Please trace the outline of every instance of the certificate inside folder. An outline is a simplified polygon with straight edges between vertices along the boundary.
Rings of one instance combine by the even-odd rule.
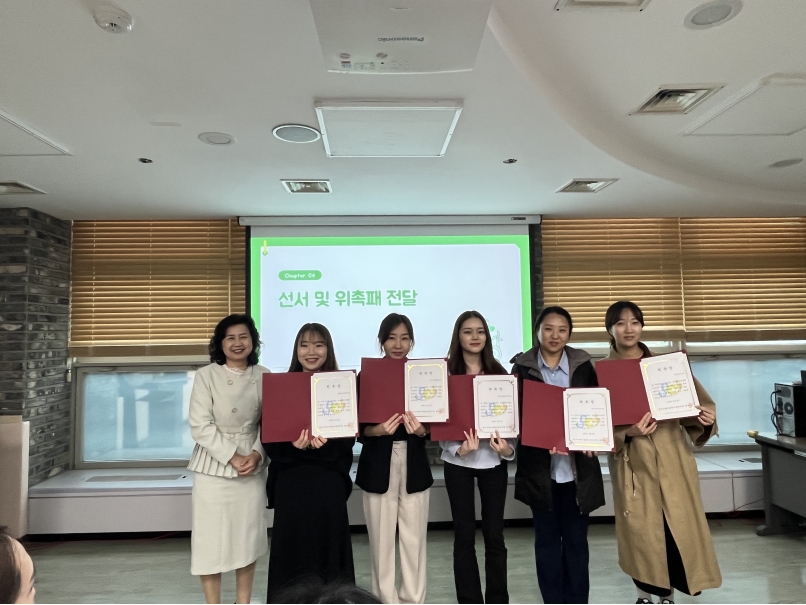
[[[465,440],[464,432],[469,432],[475,425],[474,387],[473,389],[474,375],[457,375],[448,377],[449,403],[449,417],[447,422],[435,423],[430,424],[431,441]]]
[[[296,441],[304,429],[311,429],[311,372],[293,372],[291,373],[263,373],[262,428],[262,442],[267,443]]]
[[[567,452],[564,424],[565,419],[563,397],[563,388],[535,381],[524,380],[523,385],[523,403],[521,421],[521,441],[523,445],[551,450],[555,447],[558,452]]]
[[[611,408],[614,426],[636,424],[650,411],[650,407],[640,366],[641,359],[624,359],[620,360],[603,360],[596,363],[596,370],[599,386],[608,389],[610,396]]]
[[[404,359],[379,358],[362,358],[359,391],[358,418],[359,423],[366,423],[379,424],[387,421],[396,413],[403,414],[405,410]]]
[[[354,370],[340,371],[318,372],[311,377],[311,436],[326,438],[342,438],[355,437],[358,433],[356,376]]]
[[[647,412],[651,412],[653,418],[657,421],[695,416],[700,414],[696,407],[699,403],[687,356],[682,351],[640,359],[620,360],[604,360],[597,363],[596,368],[599,385],[608,389],[610,394],[614,425],[631,425],[637,423]]]

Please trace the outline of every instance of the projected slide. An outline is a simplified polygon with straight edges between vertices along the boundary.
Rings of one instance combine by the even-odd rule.
[[[337,358],[342,369],[358,368],[362,357],[378,357],[377,334],[380,321],[391,312],[406,314],[413,322],[416,344],[412,357],[443,357],[448,351],[454,321],[461,312],[472,309],[481,311],[490,325],[495,355],[508,367],[509,358],[531,345],[528,235],[493,235],[486,236],[291,237],[252,237],[251,242],[251,313],[257,323],[263,343],[261,363],[274,371],[286,371],[290,363],[294,339],[299,328],[306,322],[318,322],[327,326],[333,336]]]

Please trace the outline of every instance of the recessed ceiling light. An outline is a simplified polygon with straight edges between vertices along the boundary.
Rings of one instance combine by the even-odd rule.
[[[293,124],[288,124],[275,127],[272,132],[276,138],[282,141],[294,143],[309,143],[314,142],[320,139],[321,135],[319,131],[309,126]]]
[[[94,12],[93,16],[98,26],[110,33],[114,33],[118,34],[131,32],[133,25],[133,20],[131,16],[123,10],[110,6],[101,6]]]
[[[205,132],[198,135],[198,138],[205,143],[216,146],[227,146],[235,143],[235,138],[231,135],[219,132]]]
[[[704,29],[721,25],[736,16],[742,7],[742,0],[713,0],[697,7],[688,13],[684,21],[684,25],[691,29]]]
[[[153,163],[153,160],[152,160],[148,158],[139,158],[138,160],[140,163],[147,164]]]
[[[768,166],[771,168],[783,168],[793,166],[799,164],[803,162],[803,158],[790,158],[792,159],[787,159],[774,162]]]
[[[35,194],[43,194],[44,192],[24,184],[17,182],[0,182],[0,195]]]
[[[304,193],[324,193],[328,194],[333,192],[329,180],[291,180],[281,179],[281,181],[288,192],[293,194]]]
[[[595,193],[615,182],[619,179],[574,179],[563,187],[556,192],[558,193]]]

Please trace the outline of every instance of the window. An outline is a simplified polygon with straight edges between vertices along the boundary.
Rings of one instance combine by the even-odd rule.
[[[745,432],[749,430],[775,432],[770,417],[772,411],[770,397],[775,384],[800,380],[800,371],[806,369],[806,355],[792,358],[785,358],[778,356],[751,357],[745,356],[707,358],[696,356],[691,357],[692,372],[703,385],[717,404],[719,438],[708,443],[712,445],[737,444],[748,445],[752,443]]]
[[[682,262],[682,287],[685,303],[685,320],[687,339],[691,341],[764,340],[805,338],[806,334],[806,217],[791,218],[717,219],[680,219]]]
[[[604,315],[608,306],[618,300],[632,300],[642,307],[647,324],[646,338],[660,340],[686,340],[690,342],[799,339],[806,338],[806,217],[788,218],[631,219],[545,220],[541,226],[543,283],[543,298],[546,305],[558,304],[567,308],[574,318],[574,332],[584,341],[605,340]]]
[[[155,461],[170,462],[174,465],[186,464],[195,444],[191,436],[188,421],[189,402],[195,371],[194,367],[170,367],[137,366],[122,368],[98,367],[82,367],[76,372],[77,388],[77,433],[76,466],[111,466],[139,461],[139,466],[152,465]]]
[[[683,300],[681,288],[679,230],[678,219],[614,219],[610,220],[546,220],[541,224],[543,295],[545,305],[562,305],[574,318],[574,337],[581,341],[605,341],[604,314],[609,305],[618,300],[633,300],[642,307],[647,323],[646,337],[652,340],[672,340],[682,338],[684,331]]]
[[[76,373],[77,397],[77,432],[76,467],[171,466],[184,466],[189,460],[195,444],[191,436],[188,421],[189,404],[196,367],[140,365],[127,367],[89,366],[79,368]],[[361,451],[361,444],[356,442],[353,450],[356,461]]]
[[[541,224],[544,303],[566,306],[574,318],[574,340],[598,357],[606,355],[607,346],[595,343],[607,340],[603,319],[608,306],[619,299],[633,300],[643,309],[646,322],[644,341],[668,341],[665,346],[653,345],[656,352],[688,348],[693,371],[717,403],[720,438],[710,444],[752,444],[745,432],[752,430],[772,431],[770,397],[775,383],[798,380],[806,364],[802,343],[806,336],[806,217],[788,218],[701,218],[546,220]]]
[[[75,357],[106,356],[204,355],[214,325],[224,316],[245,310],[245,229],[234,220],[212,220],[208,221],[75,221],[73,225],[71,281],[70,352]]]

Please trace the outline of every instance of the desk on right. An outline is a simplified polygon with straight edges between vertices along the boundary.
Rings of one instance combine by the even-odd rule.
[[[795,438],[770,434],[758,434],[754,439],[762,448],[765,524],[758,527],[756,533],[760,536],[788,533],[806,532],[806,438]]]

